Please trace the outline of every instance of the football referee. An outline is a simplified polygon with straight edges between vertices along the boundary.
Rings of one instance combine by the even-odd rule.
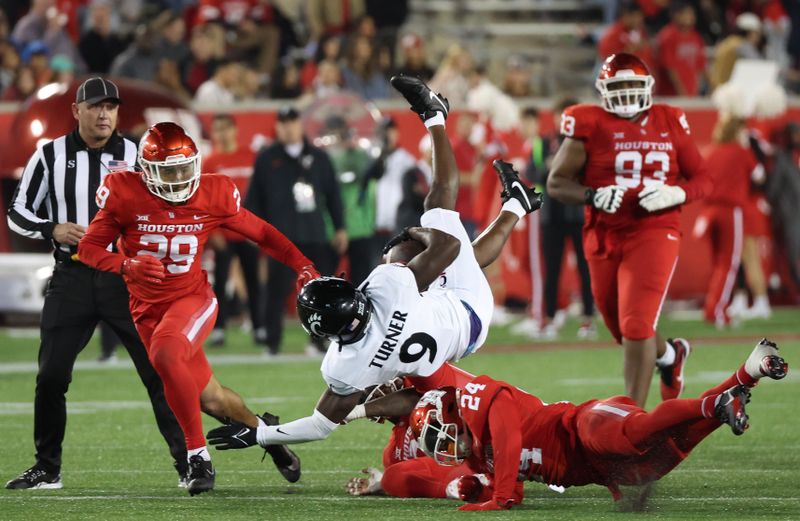
[[[133,168],[137,155],[137,145],[117,134],[116,127],[120,99],[117,86],[109,80],[93,76],[78,88],[72,114],[79,124],[72,132],[38,147],[26,166],[8,213],[8,224],[12,230],[27,237],[51,241],[54,247],[55,269],[46,291],[40,326],[39,368],[36,382],[34,420],[35,465],[7,483],[6,489],[56,489],[62,487],[60,472],[62,448],[66,425],[66,393],[71,381],[74,362],[91,337],[99,321],[103,321],[115,331],[125,346],[150,397],[158,426],[169,448],[180,476],[185,476],[187,460],[183,434],[165,399],[161,381],[152,367],[129,314],[127,287],[119,275],[92,269],[73,259],[78,242],[98,210],[94,193],[109,170]]]

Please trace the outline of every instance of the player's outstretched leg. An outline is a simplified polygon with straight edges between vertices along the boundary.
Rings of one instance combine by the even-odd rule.
[[[665,364],[661,365],[657,359],[656,364],[659,371],[661,380],[660,387],[661,396],[662,400],[678,398],[682,394],[684,387],[684,377],[683,375],[686,362],[691,352],[691,347],[688,341],[681,338],[675,339],[667,339],[665,342],[671,346],[674,352],[674,358],[671,364]]]
[[[737,372],[737,378],[741,384],[752,386],[747,377],[756,381],[763,377],[767,377],[776,380],[784,378],[788,372],[788,365],[783,358],[779,356],[779,352],[777,344],[764,338],[756,346],[743,365]]]
[[[451,146],[445,130],[445,121],[449,112],[449,104],[447,99],[435,93],[421,80],[415,77],[399,75],[392,77],[390,81],[392,85],[411,105],[411,110],[417,113],[429,131],[432,139],[433,159],[433,178],[430,191],[425,200],[424,205],[425,211],[434,208],[441,208],[454,211],[459,185],[459,172]]]
[[[498,175],[502,187],[501,196],[503,204],[501,213],[472,244],[476,260],[482,269],[493,262],[499,255],[507,241],[516,224],[520,218],[539,209],[542,203],[542,196],[532,188],[528,188],[520,181],[519,176],[511,164],[500,160],[495,160],[493,166]]]

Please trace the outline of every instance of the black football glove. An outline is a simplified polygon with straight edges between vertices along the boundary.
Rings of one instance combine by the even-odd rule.
[[[209,431],[206,436],[209,444],[215,446],[217,450],[242,449],[257,445],[257,428],[236,422],[229,424],[220,426]]]

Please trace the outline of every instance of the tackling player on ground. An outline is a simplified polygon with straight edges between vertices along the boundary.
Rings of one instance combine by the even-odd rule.
[[[409,102],[429,130],[433,145],[433,180],[421,220],[422,227],[410,228],[396,240],[390,240],[389,263],[377,267],[358,288],[343,279],[324,277],[311,282],[298,295],[298,311],[302,325],[311,333],[332,340],[320,369],[327,386],[312,415],[280,426],[260,426],[245,433],[240,425],[223,426],[208,432],[209,442],[221,449],[244,448],[249,446],[307,442],[326,438],[358,403],[365,388],[386,382],[398,376],[432,377],[435,382],[437,371],[448,361],[458,361],[481,347],[487,335],[493,306],[491,289],[481,269],[496,258],[517,221],[541,205],[540,194],[522,184],[510,165],[498,161],[495,165],[504,189],[502,211],[492,225],[472,244],[454,208],[459,185],[459,173],[444,126],[449,109],[448,101],[433,93],[420,79],[399,76],[392,78],[392,84]]]
[[[735,435],[741,435],[749,426],[745,405],[749,402],[751,390],[763,376],[777,380],[786,377],[789,365],[779,356],[776,344],[765,339],[758,343],[743,365],[726,380],[695,399],[669,399],[647,413],[626,396],[590,401],[577,405],[566,402],[549,404],[511,385],[481,375],[458,389],[451,387],[426,392],[415,406],[413,396],[405,390],[365,404],[367,416],[397,416],[410,413],[411,428],[415,431],[419,447],[429,458],[408,459],[389,467],[402,481],[392,486],[403,497],[432,497],[419,487],[440,490],[450,483],[451,476],[431,469],[431,461],[448,466],[467,464],[472,472],[459,479],[454,488],[482,502],[464,505],[461,510],[497,510],[510,508],[521,499],[521,481],[538,481],[557,488],[593,484],[607,486],[615,500],[622,499],[621,486],[645,487],[664,476],[682,462],[701,441],[723,424],[729,425]],[[492,488],[491,497],[487,499],[481,483],[473,473],[484,473]]]
[[[652,103],[653,79],[644,63],[637,56],[621,53],[606,58],[595,85],[603,98],[603,105],[577,105],[564,109],[560,130],[565,138],[554,159],[547,185],[548,194],[565,203],[585,203],[584,250],[590,270],[593,296],[608,328],[616,340],[624,346],[625,392],[641,406],[645,404],[655,364],[660,368],[662,378],[661,399],[676,398],[683,389],[683,366],[691,348],[685,340],[657,341],[656,330],[659,316],[677,261],[681,235],[679,227],[680,205],[703,197],[710,190],[710,181],[683,112],[667,105]]]
[[[217,311],[217,300],[200,265],[203,248],[211,232],[220,227],[237,232],[255,242],[270,255],[293,268],[299,274],[298,287],[319,275],[312,263],[279,231],[241,207],[241,197],[234,183],[225,175],[201,174],[199,153],[194,141],[175,123],[159,123],[147,130],[140,143],[138,160],[143,172],[110,173],[97,191],[97,204],[100,209],[79,244],[78,255],[81,261],[94,268],[123,274],[130,293],[130,307],[134,322],[154,367],[163,381],[166,398],[185,435],[189,463],[188,490],[191,496],[214,488],[215,475],[202,429],[201,410],[223,422],[235,421],[252,427],[277,422],[277,418],[266,413],[259,418],[247,408],[239,395],[219,383],[212,373],[202,347],[214,324]],[[269,450],[278,469],[287,480],[294,482],[300,477],[300,461],[287,447],[273,446]],[[106,247],[118,238],[119,253],[111,253]]]

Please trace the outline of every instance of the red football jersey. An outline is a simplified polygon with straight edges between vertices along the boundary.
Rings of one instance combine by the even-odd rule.
[[[660,184],[679,185],[686,191],[686,202],[704,197],[710,187],[703,160],[692,138],[685,114],[679,109],[663,104],[655,104],[635,120],[619,117],[596,105],[582,104],[566,108],[562,115],[561,132],[566,137],[583,141],[586,152],[586,159],[582,183],[594,189],[610,185],[620,185],[627,188],[622,204],[616,213],[610,214],[586,205],[585,228],[599,227],[615,229],[660,226],[678,229],[680,205],[651,213],[639,205],[638,195],[644,187]]]
[[[460,389],[458,405],[461,417],[473,436],[472,454],[469,461],[471,467],[494,475],[496,498],[510,498],[517,480],[532,480],[554,485],[573,486],[601,482],[599,477],[576,448],[577,444],[573,420],[581,406],[564,402],[545,404],[538,398],[511,385],[482,375]]]
[[[751,191],[751,177],[753,172],[759,165],[753,152],[738,143],[715,144],[707,155],[707,164],[713,184],[711,191],[706,199],[707,203],[742,207],[746,205]]]
[[[197,191],[185,204],[174,205],[151,193],[146,186],[141,173],[121,172],[107,175],[97,192],[96,199],[100,209],[79,244],[78,254],[81,261],[97,269],[119,273],[125,258],[145,254],[159,258],[165,267],[165,279],[159,284],[127,284],[131,295],[143,301],[153,303],[167,302],[201,290],[208,284],[206,273],[201,266],[203,248],[211,232],[221,226],[237,231],[257,243],[273,257],[297,270],[311,263],[283,234],[242,207],[239,191],[230,179],[221,175],[203,174]],[[119,236],[119,254],[108,252],[105,247]]]
[[[248,147],[241,147],[233,152],[223,153],[214,153],[203,159],[203,169],[209,172],[226,175],[232,180],[238,189],[242,197],[245,197],[253,171],[255,155]],[[231,241],[242,241],[246,239],[242,235],[232,232],[223,229],[222,233],[226,240]]]

